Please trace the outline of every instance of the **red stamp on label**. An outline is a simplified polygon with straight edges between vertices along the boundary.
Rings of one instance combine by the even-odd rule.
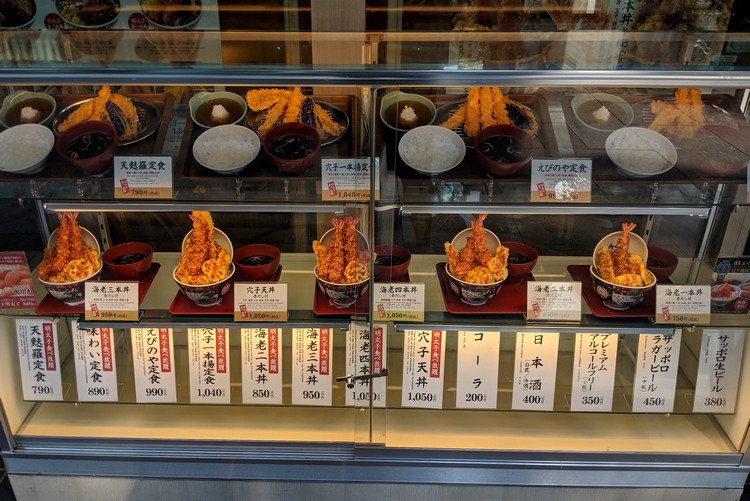
[[[541,183],[537,183],[537,189],[538,193],[541,198],[546,198],[547,194],[545,186],[543,182],[539,182]]]
[[[334,197],[337,196],[337,190],[335,184],[336,183],[332,181],[328,183],[328,189],[330,196]]]
[[[128,27],[133,30],[138,30],[140,31],[149,29],[149,25],[147,17],[141,13],[133,13],[128,19]]]
[[[378,313],[381,318],[385,317],[385,309],[383,305],[384,304],[378,304],[377,307]]]
[[[99,312],[98,308],[96,304],[91,304],[91,307],[92,317],[97,317],[99,316]]]
[[[120,182],[122,192],[125,194],[129,193],[129,183],[128,185],[127,179],[121,179]]]
[[[541,308],[539,304],[537,303],[533,303],[532,305],[532,309],[534,313],[535,317],[536,317],[540,316],[541,310]]]
[[[665,321],[670,321],[672,318],[668,307],[663,307],[662,310],[662,314]]]
[[[247,318],[248,316],[247,308],[245,304],[240,304],[239,307],[241,318]]]
[[[65,28],[65,24],[63,18],[59,14],[55,13],[50,13],[45,16],[44,20],[44,24],[45,28],[50,29],[61,29]]]

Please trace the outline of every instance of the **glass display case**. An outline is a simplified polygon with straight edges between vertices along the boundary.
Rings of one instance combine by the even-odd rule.
[[[289,496],[505,496],[516,499],[601,497],[663,499],[737,499],[748,475],[748,351],[744,345],[750,307],[748,173],[750,130],[746,118],[750,84],[744,7],[727,2],[587,3],[464,1],[446,7],[427,2],[354,2],[345,10],[335,2],[190,2],[170,18],[157,3],[118,1],[107,19],[94,21],[65,2],[35,2],[32,15],[1,9],[1,51],[0,202],[6,212],[0,256],[2,456],[19,500],[75,491],[78,499],[258,494],[274,500]],[[113,126],[73,137],[72,143],[103,141],[115,157],[89,170],[71,158],[86,150],[59,146],[80,122]],[[30,153],[17,148],[15,119],[44,124],[31,129]]]

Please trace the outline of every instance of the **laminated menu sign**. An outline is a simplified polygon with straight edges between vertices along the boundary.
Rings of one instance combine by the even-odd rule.
[[[234,321],[239,322],[270,322],[274,321],[283,322],[288,320],[287,299],[287,283],[264,283],[234,282]]]
[[[171,199],[173,195],[173,159],[169,156],[125,156],[117,155],[114,159],[114,194],[117,199],[159,199],[164,198]]]
[[[527,286],[527,316],[528,320],[545,321],[581,321],[581,282],[558,282],[528,281]]]
[[[5,252],[0,254],[0,310],[13,310],[34,309],[37,305],[37,299],[33,288],[30,269],[24,252]]]
[[[424,322],[425,305],[425,283],[376,283],[373,289],[376,320]]]
[[[138,320],[139,316],[138,308],[139,304],[139,282],[119,282],[87,281],[85,285],[85,303],[84,312],[86,321],[119,321]]]
[[[525,332],[518,332],[516,336],[515,361],[512,401],[512,410],[532,410],[549,411],[553,410],[558,355],[559,333]]]
[[[282,344],[282,329],[274,328],[242,328],[241,333],[242,387],[242,401],[246,404],[282,404],[282,373],[282,361],[283,357]]]
[[[656,285],[656,307],[655,322],[671,324],[704,324],[710,322],[711,306],[711,287],[696,285]]]
[[[322,187],[322,201],[355,201],[370,200],[370,158],[323,158],[322,163],[321,181]],[[375,179],[380,179],[376,175]]]
[[[446,332],[442,330],[408,330],[404,332],[403,363],[402,407],[412,407],[441,409],[443,404],[444,370]]]
[[[542,202],[563,203],[578,202],[582,203],[591,201],[592,159],[538,159],[534,158],[531,164],[531,178],[530,193],[532,202]]]
[[[750,309],[750,256],[737,256],[733,257],[717,257],[712,274],[711,289],[711,313],[722,313],[747,314]]]
[[[23,395],[24,400],[45,401],[57,401],[63,399],[58,339],[56,328],[56,322],[50,319],[37,318],[33,319],[16,319],[16,330]]]
[[[177,399],[174,358],[173,333],[172,328],[159,328],[150,327],[131,329],[131,338],[136,398],[137,403],[175,403]]]
[[[695,397],[693,407],[693,412],[715,413],[733,413],[735,408],[745,334],[743,329],[704,329],[699,356],[698,376],[695,386]]]
[[[188,342],[190,389],[190,403],[197,403],[214,404],[212,403],[226,404],[230,403],[230,377],[229,332],[227,328],[188,328]]]
[[[672,412],[674,403],[680,350],[681,329],[675,329],[673,333],[667,334],[640,334],[636,362],[636,368],[633,392],[633,412],[656,413]]]
[[[608,412],[612,410],[618,343],[618,334],[600,333],[577,333],[575,338],[573,376],[571,394],[571,411],[584,412]]]
[[[328,406],[332,405],[332,354],[333,330],[329,328],[295,328],[293,334],[292,401],[294,405],[307,405]]]
[[[456,401],[456,408],[474,408],[495,409],[497,405],[497,394],[500,342],[500,332],[476,332],[458,331],[458,338]]]
[[[77,388],[79,401],[118,401],[117,376],[115,354],[114,333],[112,328],[80,328],[77,320],[71,321]]]
[[[372,334],[366,323],[352,322],[347,332],[346,351],[347,363],[346,374],[357,376],[372,374],[378,374],[387,367],[387,324],[373,324]],[[346,395],[346,405],[350,406],[359,405],[369,405],[370,395],[370,384],[372,384],[372,401],[374,407],[385,407],[386,399],[387,377],[371,378],[353,381],[354,388],[347,388]]]

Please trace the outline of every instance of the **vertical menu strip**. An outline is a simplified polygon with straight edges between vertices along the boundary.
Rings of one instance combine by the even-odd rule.
[[[63,399],[62,383],[59,360],[59,354],[56,322],[50,319],[40,318],[36,319],[16,319],[16,331],[23,396],[24,400],[37,401],[59,401]]]
[[[242,328],[241,333],[242,386],[243,404],[270,404],[281,405],[283,401],[282,362],[282,330],[275,328]]]
[[[177,397],[175,373],[172,369],[174,365],[173,354],[173,333],[171,328],[150,328],[131,328],[132,353],[136,398],[137,403],[176,403]]]
[[[681,329],[675,329],[672,334],[640,334],[633,391],[633,412],[656,413],[667,413],[673,411],[679,360],[681,336]]]
[[[456,399],[456,408],[472,408],[495,409],[497,405],[497,394],[500,346],[500,332],[472,332],[458,331],[458,340]]]

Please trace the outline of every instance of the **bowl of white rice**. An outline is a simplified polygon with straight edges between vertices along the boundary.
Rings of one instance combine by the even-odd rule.
[[[239,125],[221,125],[212,128],[203,133],[195,140],[192,150],[194,157],[203,167],[224,175],[232,175],[240,172],[255,159],[260,150],[260,141],[256,133],[246,127]]]
[[[449,171],[459,165],[465,155],[466,147],[461,137],[453,130],[440,126],[428,125],[414,128],[403,135],[398,145],[398,152],[403,161],[410,167],[418,172],[429,175],[438,175]]]
[[[649,129],[638,127],[626,127],[611,133],[607,138],[605,144],[606,153],[621,173],[629,177],[642,178],[663,174],[671,169],[676,163],[678,155],[674,145],[664,136]]]
[[[45,126],[38,124],[22,124],[7,129],[0,134],[0,171],[16,174],[22,174],[26,175],[38,173],[45,167],[47,159],[54,145],[55,139],[51,130]]]

